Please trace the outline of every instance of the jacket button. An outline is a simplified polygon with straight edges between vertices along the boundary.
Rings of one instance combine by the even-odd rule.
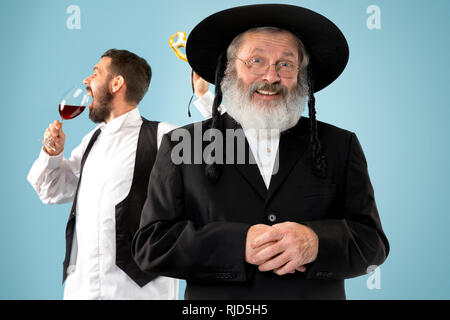
[[[277,218],[277,215],[274,213],[269,213],[267,216],[268,221],[272,223],[276,222]]]

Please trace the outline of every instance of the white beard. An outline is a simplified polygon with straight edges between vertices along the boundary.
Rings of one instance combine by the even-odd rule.
[[[227,113],[239,123],[244,129],[265,130],[278,130],[280,133],[295,126],[300,119],[306,104],[307,96],[301,94],[301,90],[295,89],[288,93],[280,102],[270,101],[257,104],[251,101],[251,97],[253,94],[251,89],[245,90],[240,87],[240,82],[234,75],[229,75],[224,77],[221,85]]]

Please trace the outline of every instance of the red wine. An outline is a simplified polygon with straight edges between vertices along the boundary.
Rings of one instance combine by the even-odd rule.
[[[76,117],[84,111],[85,107],[85,106],[64,105],[63,104],[63,109],[60,103],[59,108],[59,112],[62,118],[67,120],[72,119]]]

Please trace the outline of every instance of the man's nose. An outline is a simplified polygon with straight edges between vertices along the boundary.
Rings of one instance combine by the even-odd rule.
[[[88,77],[83,80],[83,84],[87,86],[89,86],[91,76]]]
[[[265,74],[263,76],[263,80],[267,81],[268,83],[272,83],[279,82],[281,79],[276,69],[276,64],[272,64],[270,65],[269,65],[267,70]]]

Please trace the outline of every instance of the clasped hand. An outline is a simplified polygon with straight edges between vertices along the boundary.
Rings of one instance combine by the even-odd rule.
[[[318,238],[315,232],[307,226],[298,223],[290,222],[284,222],[272,226],[261,224],[251,226],[247,233],[245,258],[248,263],[256,265],[260,271],[268,271],[273,270],[277,275],[282,275],[298,271],[302,272],[306,271],[306,264],[312,262],[317,258],[318,250]]]

